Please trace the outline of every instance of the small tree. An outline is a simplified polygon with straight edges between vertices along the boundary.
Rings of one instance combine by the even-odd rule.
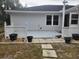
[[[4,21],[7,21],[5,20],[9,17],[8,16],[4,11],[5,10],[13,9],[17,8],[21,8],[22,6],[19,2],[19,0],[0,0],[0,22],[1,20],[3,25]]]
[[[4,0],[0,0],[0,24],[3,25],[4,19],[4,14],[3,16],[4,12],[4,8],[2,6],[4,2]]]

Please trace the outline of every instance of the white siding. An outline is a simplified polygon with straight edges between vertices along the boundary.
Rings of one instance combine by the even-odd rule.
[[[42,14],[44,13],[40,14],[42,13],[39,14],[35,13],[37,14],[32,13],[34,14],[30,13],[26,14],[27,13],[23,14],[18,13],[15,13],[11,14],[11,26],[13,27],[9,28],[7,25],[5,30],[6,34],[4,35],[8,36],[10,33],[14,32],[12,33],[18,33],[19,37],[26,37],[27,33],[27,30],[47,30],[52,31],[50,30],[55,31],[60,31],[61,29],[61,23],[62,19],[61,21],[61,15],[59,14],[58,13],[59,17],[59,25],[57,26],[49,25],[51,26],[47,25],[46,24],[46,15],[48,14]],[[42,27],[42,29],[39,28]],[[53,13],[52,15],[54,15]]]
[[[78,20],[78,24],[74,25],[71,24],[71,14],[77,14],[77,12],[71,12],[70,15],[69,27],[63,29],[63,36],[66,37],[71,37],[73,35],[71,34],[78,33],[79,33],[79,18]],[[79,16],[78,15],[78,17],[79,17]]]

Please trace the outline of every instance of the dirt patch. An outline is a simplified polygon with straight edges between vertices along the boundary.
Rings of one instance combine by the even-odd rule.
[[[0,42],[2,42],[2,40],[4,37],[4,33],[0,33]]]
[[[52,44],[57,53],[58,57],[57,59],[79,59],[79,44],[67,44],[63,43],[59,44],[55,43],[57,44]]]
[[[42,57],[41,46],[38,44],[16,44],[18,45],[14,44],[12,45],[0,45],[0,58],[6,58],[4,57],[8,58],[19,59],[42,59]]]

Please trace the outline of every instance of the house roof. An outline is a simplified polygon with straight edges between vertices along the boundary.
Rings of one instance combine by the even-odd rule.
[[[10,13],[61,13],[63,8],[63,5],[43,5],[41,6],[30,7],[24,8],[18,8],[10,10],[5,10],[5,12]],[[75,6],[70,5],[66,5],[66,10],[67,10],[74,7]]]
[[[17,9],[17,8],[14,10],[25,11],[58,11],[62,10],[63,6],[64,5],[44,5],[40,6],[30,7],[25,8],[21,8]],[[66,5],[66,9],[68,9],[74,6],[69,5]]]
[[[79,12],[79,5],[76,6],[68,9],[67,8],[66,12],[75,12],[73,11],[78,12]]]

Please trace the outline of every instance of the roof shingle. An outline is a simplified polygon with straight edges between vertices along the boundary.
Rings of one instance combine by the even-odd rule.
[[[25,8],[16,9],[16,10],[25,11],[58,11],[62,10],[63,6],[64,5],[41,5],[43,6],[38,6]],[[68,5],[67,4],[66,9],[68,9],[72,7],[73,7],[75,6]]]

